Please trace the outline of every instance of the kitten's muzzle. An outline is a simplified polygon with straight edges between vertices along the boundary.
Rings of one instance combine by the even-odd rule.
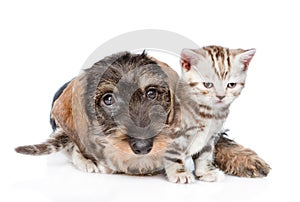
[[[138,155],[144,155],[149,153],[150,152],[151,152],[153,145],[153,138],[145,139],[130,138],[129,141],[130,146],[133,152]]]

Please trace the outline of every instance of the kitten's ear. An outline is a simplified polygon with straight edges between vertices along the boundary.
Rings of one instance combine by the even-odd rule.
[[[186,49],[186,48],[181,51],[181,64],[182,68],[186,71],[188,71],[190,70],[192,65],[196,65],[200,59],[201,57],[201,53],[198,51],[202,50]]]
[[[256,49],[251,49],[247,50],[237,50],[240,52],[235,56],[238,58],[239,62],[243,64],[244,66],[243,70],[246,71],[247,71],[249,64],[251,61],[254,55],[255,55]]]

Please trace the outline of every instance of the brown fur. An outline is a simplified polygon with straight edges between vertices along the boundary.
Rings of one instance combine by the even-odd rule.
[[[202,91],[200,92],[204,95],[206,95],[210,92],[206,91]]]
[[[227,174],[232,175],[243,177],[263,177],[267,176],[271,169],[269,165],[254,152],[253,150],[246,148],[232,140],[229,139],[223,136],[222,135],[215,146],[215,162],[217,166]]]
[[[75,130],[73,117],[72,112],[72,101],[71,103],[72,97],[72,91],[74,83],[74,80],[70,82],[70,83],[63,92],[60,97],[60,98],[55,101],[52,110],[52,114],[57,121],[58,125],[73,139],[74,134],[76,130]]]
[[[78,147],[80,151],[84,153],[84,145],[81,140],[78,134],[79,130],[77,129],[83,130],[81,129],[85,127],[81,127],[76,125],[82,125],[82,121],[78,121],[77,119],[82,116],[80,116],[76,115],[81,113],[76,111],[77,108],[78,110],[78,105],[73,103],[73,100],[76,100],[78,97],[78,93],[79,95],[81,90],[82,89],[78,88],[78,79],[80,79],[80,76],[71,81],[69,85],[66,88],[58,99],[54,102],[52,110],[52,114],[60,128],[62,128],[64,132],[68,135],[72,142],[75,142]],[[76,84],[76,90],[73,89]],[[83,110],[84,108],[79,107]],[[74,117],[76,117],[75,119],[74,121]]]
[[[192,87],[198,86],[196,85],[200,84],[197,82],[192,82],[188,84]]]

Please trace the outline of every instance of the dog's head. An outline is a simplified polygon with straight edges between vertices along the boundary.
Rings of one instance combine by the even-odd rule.
[[[173,91],[177,79],[177,74],[166,65],[144,54],[132,54],[128,52],[122,52],[105,58],[94,64],[91,68],[86,70],[69,84],[71,93],[66,97],[67,91],[62,94],[59,99],[54,105],[52,112],[58,123],[65,131],[69,131],[81,148],[91,150],[95,153],[105,147],[112,147],[125,154],[134,156],[141,155],[154,154],[164,149],[166,144],[166,129],[172,122],[174,118],[174,98]],[[63,103],[72,103],[71,108]],[[66,115],[61,114],[64,112],[72,114]],[[100,151],[98,155],[103,155]],[[67,112],[67,108],[71,109]]]
[[[95,104],[88,109],[88,114],[94,116],[97,121],[96,128],[100,127],[102,132],[112,144],[125,152],[132,152],[139,155],[146,154],[152,151],[153,147],[153,143],[158,136],[168,123],[169,114],[171,110],[171,94],[168,82],[168,77],[159,65],[144,54],[139,55],[135,55],[128,53],[122,53],[106,58],[105,60],[95,64],[93,68],[89,70],[90,83],[98,80],[95,89],[93,85],[89,86],[89,91],[94,92],[94,96],[87,102]],[[95,79],[94,74],[104,67],[105,71]]]

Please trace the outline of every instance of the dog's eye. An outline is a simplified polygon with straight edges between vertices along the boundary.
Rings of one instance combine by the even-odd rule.
[[[153,89],[150,89],[146,91],[146,97],[153,100],[154,99],[157,97],[157,90]]]
[[[109,106],[115,103],[115,101],[114,97],[112,93],[106,93],[106,94],[102,96],[102,102],[107,106]]]

